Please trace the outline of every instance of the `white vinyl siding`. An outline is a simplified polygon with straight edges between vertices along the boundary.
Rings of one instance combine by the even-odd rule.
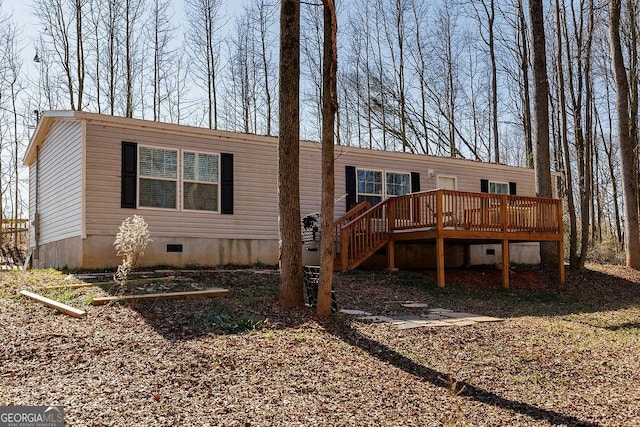
[[[115,236],[121,222],[127,217],[135,214],[142,215],[148,223],[152,237],[178,237],[234,239],[277,239],[278,232],[277,215],[277,146],[275,137],[272,144],[247,142],[241,139],[247,136],[238,134],[238,140],[231,140],[227,137],[206,136],[175,132],[171,133],[139,128],[125,128],[100,124],[87,123],[87,165],[89,172],[87,176],[87,233],[91,235]],[[124,209],[120,208],[121,196],[121,141],[136,142],[139,146],[147,146],[196,153],[232,153],[234,157],[234,215],[212,214],[208,211],[180,209],[171,211],[160,209]],[[314,160],[309,168],[320,171]],[[179,184],[179,194],[183,186]]]
[[[36,231],[35,222],[36,192],[36,176],[37,162],[34,162],[29,168],[29,247],[34,248],[36,243],[35,238],[35,229]]]
[[[40,222],[39,226],[40,236],[39,243],[44,244],[73,237],[81,236],[82,230],[82,122],[74,120],[63,120],[53,124],[47,137],[39,152],[39,164],[30,171],[30,200],[32,204],[30,217],[34,218],[36,205],[35,196],[38,191],[38,204],[37,209],[40,214]],[[35,190],[37,180],[40,188]],[[36,178],[36,172],[41,176]]]
[[[152,236],[236,239],[278,239],[277,170],[277,138],[271,138],[214,131],[204,135],[193,132],[191,127],[181,127],[183,132],[158,130],[134,126],[122,127],[110,124],[87,122],[87,235],[115,236],[119,225],[125,218],[134,214],[141,214],[149,224]],[[121,190],[121,141],[137,142],[140,146],[149,146],[186,152],[215,153],[227,152],[234,155],[234,215],[211,215],[207,212],[186,210],[172,211],[153,209],[124,209],[120,208]],[[359,169],[385,171],[412,171],[420,174],[420,190],[425,191],[435,189],[437,175],[457,177],[458,190],[480,192],[480,179],[517,181],[519,195],[535,196],[533,170],[502,166],[466,160],[386,152],[353,147],[335,146],[335,217],[345,214],[345,166],[353,166]],[[320,144],[302,141],[300,145],[300,212],[302,216],[321,211],[321,157]],[[429,176],[428,169],[434,170],[433,176]]]
[[[486,179],[497,182],[512,181],[517,183],[518,195],[535,197],[535,184],[533,170],[462,159],[445,158],[396,152],[387,152],[354,147],[336,146],[335,150],[336,202],[335,216],[339,217],[344,214],[346,205],[345,198],[347,190],[344,173],[345,166],[353,166],[358,169],[377,170],[393,170],[419,172],[420,191],[428,191],[438,188],[437,177],[442,176],[456,177],[457,191],[481,192],[480,183],[481,179]],[[320,204],[319,199],[315,208],[310,207],[306,212],[314,212],[319,211]],[[302,153],[301,158],[309,162],[310,155]],[[429,170],[433,171],[433,175],[429,177]],[[321,184],[318,182],[318,192]]]

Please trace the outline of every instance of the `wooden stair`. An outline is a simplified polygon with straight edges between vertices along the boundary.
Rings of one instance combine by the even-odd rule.
[[[389,226],[389,213],[391,205],[388,199],[372,207],[367,201],[359,204],[334,223],[334,240],[337,244],[335,249],[336,257],[334,261],[334,271],[341,271],[354,269],[377,251],[386,245],[390,241]]]

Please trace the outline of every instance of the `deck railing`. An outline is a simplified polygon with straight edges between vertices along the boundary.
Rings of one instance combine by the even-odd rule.
[[[389,241],[390,232],[389,213],[389,205],[395,203],[388,199],[362,213],[341,227],[340,234],[340,249],[339,253],[341,262],[342,269],[349,269],[353,268]]]
[[[391,234],[396,231],[443,230],[465,230],[471,232],[534,233],[562,233],[562,208],[561,201],[556,199],[467,192],[448,190],[434,190],[393,197],[355,216],[355,212],[336,227],[336,234],[340,236],[340,261],[343,269],[353,268],[389,241]]]
[[[355,218],[371,208],[371,202],[365,201],[356,205],[348,211],[342,216],[334,221],[333,225],[334,229],[333,236],[334,234],[334,253],[337,254],[340,252],[340,244],[341,230],[343,226],[351,221]]]
[[[515,196],[498,194],[465,192],[449,190],[434,190],[426,192],[415,193],[390,199],[394,201],[396,215],[392,230],[402,230],[424,228],[434,228],[438,229],[449,228],[483,231],[561,233],[562,209],[561,201],[557,199]]]

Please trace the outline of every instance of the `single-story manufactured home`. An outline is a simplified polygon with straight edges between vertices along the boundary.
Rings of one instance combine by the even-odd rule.
[[[139,265],[170,265],[174,266],[266,263],[278,263],[277,138],[75,111],[49,111],[42,115],[25,155],[24,164],[29,167],[31,263],[34,267],[105,268],[119,265],[113,245],[121,221],[133,215],[142,215],[148,224],[152,240]],[[343,216],[350,207],[365,201],[375,205],[391,197],[437,189],[530,196],[535,196],[534,170],[469,160],[373,150],[348,146],[335,146],[336,218]],[[318,212],[321,204],[321,154],[319,142],[300,141],[301,215]],[[499,264],[501,245],[479,244],[458,250],[454,244],[446,250],[447,263]],[[396,243],[394,250],[395,266],[405,268],[433,265],[433,250],[416,240]],[[538,242],[511,244],[510,257],[513,262],[539,263]],[[317,252],[305,252],[306,263],[314,262]]]

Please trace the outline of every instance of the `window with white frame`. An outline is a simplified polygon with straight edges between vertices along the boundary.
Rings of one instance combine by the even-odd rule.
[[[386,172],[386,192],[387,196],[400,196],[408,194],[411,192],[411,177],[409,173]]]
[[[489,181],[489,193],[498,194],[510,194],[510,191],[509,184],[510,183]]]
[[[457,177],[453,176],[439,175],[437,175],[436,180],[436,187],[439,189],[452,190],[456,190],[457,188]]]
[[[219,212],[219,154],[177,150],[140,146],[139,151],[139,190],[138,194],[139,206],[145,208],[179,209],[178,200],[182,200],[181,209],[185,210]],[[181,197],[177,189],[181,188]]]
[[[383,197],[383,190],[382,171],[358,170],[357,173],[357,187],[358,195],[357,200],[358,202],[369,201],[373,205],[379,203]]]
[[[174,150],[149,147],[140,147],[139,152],[139,207],[177,209],[177,204],[178,159],[178,151]]]
[[[410,193],[411,189],[411,176],[409,173],[389,172],[370,170],[357,170],[357,202],[369,201],[374,205],[380,202],[385,198],[391,196],[398,196]]]
[[[183,151],[183,209],[188,210],[211,211],[218,211],[218,205],[219,161],[219,155],[213,154]]]

